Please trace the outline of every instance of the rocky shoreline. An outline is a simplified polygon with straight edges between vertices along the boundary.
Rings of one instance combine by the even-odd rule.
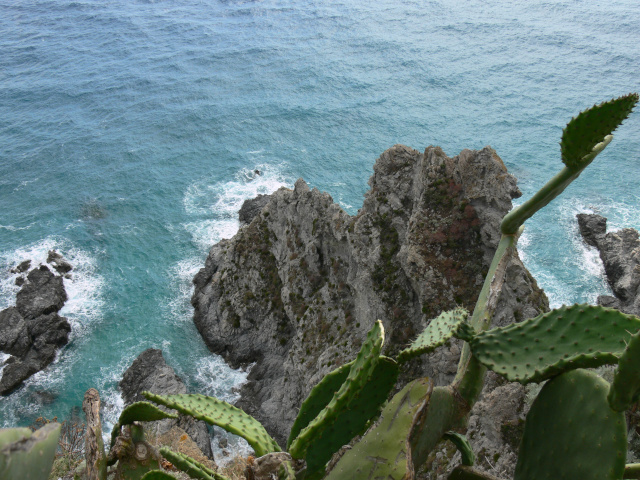
[[[16,306],[0,311],[0,351],[11,356],[5,361],[0,382],[0,395],[7,395],[20,386],[26,379],[45,368],[54,361],[57,351],[68,343],[71,327],[66,318],[57,314],[68,298],[63,283],[63,275],[68,275],[73,268],[58,252],[50,251],[47,260],[48,266],[44,264],[31,269],[31,260],[23,261],[13,269],[12,273],[22,274],[16,278],[16,284],[21,287],[16,297]]]
[[[384,152],[376,162],[363,205],[356,216],[350,216],[327,194],[311,188],[300,178],[292,190],[284,188],[243,208],[243,225],[235,236],[213,246],[203,267],[194,279],[194,322],[210,350],[223,356],[232,366],[254,363],[237,405],[261,421],[272,436],[283,446],[301,401],[325,373],[354,358],[369,328],[377,318],[383,321],[387,339],[385,355],[397,353],[440,312],[461,306],[472,309],[499,238],[499,222],[512,205],[511,200],[521,195],[515,182],[494,150],[464,151],[451,159],[438,147],[428,147],[424,153],[399,145]],[[513,467],[519,427],[525,413],[524,390],[520,385],[505,385],[491,376],[470,418],[468,434],[479,458],[479,467],[488,471],[509,473]],[[501,295],[494,324],[502,325],[534,316],[548,309],[547,298],[516,255],[508,268],[506,285]],[[428,375],[442,385],[453,379],[461,347],[455,342],[409,364],[398,386],[415,377]],[[443,451],[433,459],[432,469],[445,469],[452,452]]]

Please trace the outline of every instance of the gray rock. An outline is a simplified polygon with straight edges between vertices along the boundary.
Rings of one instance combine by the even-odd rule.
[[[375,318],[383,321],[386,334],[385,355],[395,355],[441,312],[461,305],[472,310],[500,236],[499,222],[511,206],[511,199],[520,196],[516,183],[494,150],[464,151],[454,158],[447,157],[439,147],[428,147],[424,154],[399,144],[383,153],[375,164],[363,205],[356,216],[347,215],[328,194],[311,188],[300,178],[293,189],[280,188],[255,218],[232,238],[213,245],[204,267],[194,279],[194,322],[210,350],[223,356],[233,367],[254,363],[237,404],[264,424],[270,433],[283,447],[300,404],[314,385],[331,370],[353,359]],[[507,271],[507,282],[500,297],[495,322],[500,325],[534,316],[548,309],[547,298],[516,255]],[[450,346],[410,362],[398,386],[419,375],[428,375],[441,384],[452,381],[462,346],[454,341]],[[497,438],[494,451],[507,451]],[[500,428],[501,418],[486,419]]]
[[[166,395],[171,394],[182,394],[187,393],[187,389],[183,381],[165,361],[160,349],[148,349],[141,353],[125,372],[119,386],[123,394],[123,398],[126,405],[139,401],[147,400],[142,394],[143,391],[149,391],[153,393]],[[154,423],[152,428],[155,435],[159,436],[170,431],[176,425],[183,429],[194,441],[207,457],[212,458],[211,441],[206,423],[196,420],[189,416],[181,415],[178,420],[168,419]]]
[[[67,299],[62,277],[53,274],[46,266],[43,265],[38,268],[32,270],[27,276],[27,281],[18,292],[16,300],[16,306],[21,315],[26,319],[59,311],[62,307]]]
[[[265,195],[261,194],[254,198],[244,201],[242,206],[239,212],[239,220],[241,224],[247,224],[251,222],[255,216],[257,216],[264,207],[269,201],[271,195]]]
[[[15,307],[10,307],[0,312],[0,350],[8,354],[20,357],[25,356],[32,342],[29,336],[26,323],[23,318]]]
[[[598,248],[608,282],[616,298],[601,295],[598,299],[598,303],[604,306],[615,308],[629,314],[640,315],[640,241],[638,232],[634,229],[628,228],[613,232],[606,233],[606,218],[593,214],[578,214],[578,221],[581,234],[587,243]]]
[[[47,263],[53,266],[56,271],[62,275],[66,274],[72,270],[73,268],[69,262],[65,260],[63,256],[59,253],[54,250],[48,251]]]
[[[31,260],[26,260],[22,262],[19,265],[12,269],[11,268],[11,273],[23,273],[27,271],[30,268],[31,264]]]
[[[57,312],[61,309],[67,298],[62,278],[54,274],[44,265],[30,271],[25,282],[17,295],[16,306],[3,310],[0,314],[0,350],[12,356],[3,370],[0,382],[0,395],[6,395],[22,384],[24,380],[46,367],[55,360],[57,350],[68,343],[71,328],[66,318],[59,316]]]

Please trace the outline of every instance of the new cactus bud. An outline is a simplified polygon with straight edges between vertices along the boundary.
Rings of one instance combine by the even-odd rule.
[[[403,363],[416,356],[428,353],[443,345],[456,334],[461,325],[465,322],[468,316],[468,312],[462,308],[457,308],[451,311],[441,313],[437,318],[433,319],[425,329],[411,345],[406,349],[400,352],[398,356],[398,362]]]

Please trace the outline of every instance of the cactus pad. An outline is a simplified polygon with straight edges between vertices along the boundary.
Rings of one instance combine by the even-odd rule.
[[[608,397],[610,406],[614,411],[622,412],[629,408],[636,399],[640,391],[640,332],[632,336],[625,351],[620,357]]]
[[[563,163],[570,169],[581,170],[584,166],[583,158],[591,153],[594,147],[605,140],[606,136],[611,134],[628,116],[638,101],[638,93],[623,96],[594,106],[582,112],[568,123],[563,132],[561,143],[561,154]]]
[[[178,415],[165,412],[156,406],[148,402],[140,401],[142,402],[136,402],[126,407],[122,412],[117,423],[114,427],[111,434],[111,447],[113,447],[120,432],[122,426],[130,424],[136,421],[154,421],[169,418],[177,419]]]
[[[523,322],[479,333],[469,343],[474,356],[488,368],[510,380],[522,383],[539,382],[566,371],[577,368],[590,368],[608,364],[615,364],[622,354],[631,335],[640,329],[640,319],[612,309],[586,305],[574,305],[569,307],[563,307]]]
[[[140,480],[176,480],[176,477],[165,472],[161,470],[153,470],[148,472],[143,476],[142,476]]]
[[[326,463],[331,459],[332,455],[356,436],[364,433],[371,418],[378,414],[382,405],[386,400],[397,379],[398,373],[398,364],[392,359],[381,356],[372,374],[362,390],[324,431],[321,436],[313,441],[307,450],[305,458],[307,468],[305,479],[310,480],[323,477]]]
[[[278,470],[278,480],[296,480],[295,470],[294,469],[291,461],[284,461],[280,466]]]
[[[194,459],[186,455],[179,452],[176,452],[167,447],[161,447],[160,452],[162,456],[180,470],[186,473],[193,478],[204,480],[229,480],[224,476],[219,474],[198,462]]]
[[[416,356],[423,354],[428,353],[445,344],[450,338],[454,336],[460,327],[467,320],[468,312],[462,308],[457,308],[451,311],[444,312],[434,319],[408,348],[400,352],[398,356],[398,362],[402,363]]]
[[[353,363],[353,361],[341,366],[325,375],[321,381],[311,389],[309,394],[302,404],[292,427],[290,433],[287,443],[287,449],[291,445],[292,441],[297,437],[301,430],[307,426],[326,406],[330,402],[334,395],[340,388],[346,379]]]
[[[172,408],[195,418],[220,427],[244,438],[254,450],[257,456],[261,456],[267,453],[281,451],[280,447],[269,435],[261,424],[255,419],[241,410],[225,402],[212,397],[196,394],[157,395],[150,392],[143,392],[144,396],[154,402]]]
[[[443,439],[449,440],[453,443],[461,454],[462,458],[462,464],[466,466],[473,466],[476,458],[471,446],[469,442],[465,436],[455,432],[448,432],[443,435]]]
[[[327,476],[325,480],[340,480],[344,479],[359,480],[378,478],[397,480],[408,478],[413,478],[413,466],[409,441],[411,431],[420,420],[425,406],[428,402],[434,385],[429,378],[421,378],[413,381],[405,386],[385,407],[378,422],[349,450],[341,458]]]
[[[48,478],[54,459],[58,444],[58,440],[62,426],[57,423],[48,423],[33,433],[25,434],[25,428],[1,430],[0,434],[2,446],[0,450],[0,478],[4,480],[42,479]]]
[[[625,467],[627,444],[625,414],[612,411],[607,401],[608,383],[593,372],[577,369],[560,375],[546,383],[533,403],[527,417],[515,472],[514,480],[576,479],[587,480],[618,480],[622,478]]]
[[[298,435],[291,443],[289,451],[293,458],[301,459],[305,457],[307,450],[312,442],[317,441],[325,430],[336,421],[339,416],[348,408],[348,404],[363,390],[380,359],[380,353],[384,340],[384,329],[380,320],[377,320],[370,331],[349,371],[347,378],[325,407]]]

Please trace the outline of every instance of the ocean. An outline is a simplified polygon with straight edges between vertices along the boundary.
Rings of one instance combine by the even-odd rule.
[[[237,214],[243,200],[287,186],[302,176],[311,186],[327,192],[352,215],[360,208],[375,159],[397,142],[419,149],[439,144],[449,156],[491,144],[517,179],[526,199],[560,168],[558,144],[564,125],[583,108],[640,89],[640,11],[636,0],[531,1],[377,1],[222,0],[0,1],[0,309],[13,305],[18,288],[10,269],[22,260],[45,261],[48,250],[56,249],[74,265],[71,279],[64,282],[70,298],[61,313],[72,322],[71,340],[52,365],[0,402],[0,427],[28,425],[38,416],[67,418],[78,412],[85,390],[97,387],[105,405],[106,432],[123,406],[116,384],[136,356],[145,348],[162,348],[165,358],[192,390],[232,400],[246,373],[229,369],[221,359],[209,353],[191,321],[191,279],[203,264],[210,246],[238,230]],[[618,130],[611,145],[562,197],[529,222],[520,244],[523,259],[555,305],[595,301],[597,295],[609,293],[597,253],[580,241],[575,214],[595,211],[609,218],[609,228],[640,227],[640,111],[636,111]]]

